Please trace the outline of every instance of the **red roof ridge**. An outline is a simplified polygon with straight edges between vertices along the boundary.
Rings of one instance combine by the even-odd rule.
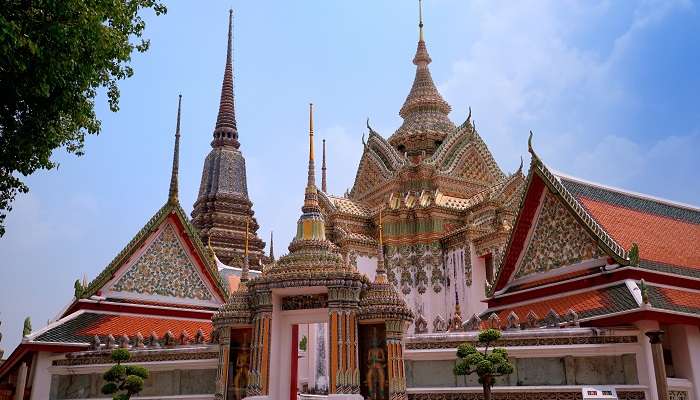
[[[563,179],[576,182],[583,184],[618,193],[638,198],[644,200],[653,201],[675,207],[685,208],[691,211],[700,212],[700,207],[685,203],[675,201],[664,198],[642,193],[637,192],[588,180],[561,172],[548,166],[551,172],[559,179]]]

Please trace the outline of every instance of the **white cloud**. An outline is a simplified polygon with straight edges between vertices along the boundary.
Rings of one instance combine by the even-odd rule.
[[[576,34],[597,22],[608,10],[609,2],[574,3],[554,1],[518,3],[475,2],[470,12],[477,36],[465,41],[464,57],[453,64],[450,76],[440,84],[440,89],[460,116],[467,105],[472,104],[477,127],[503,168],[510,171],[518,165],[520,155],[526,152],[527,133],[531,128],[535,133],[535,148],[548,163],[565,172],[607,183],[638,190],[647,189],[654,193],[669,193],[684,198],[697,199],[698,194],[691,189],[674,190],[651,184],[651,179],[660,169],[676,177],[687,175],[686,179],[678,178],[681,188],[692,177],[684,172],[700,167],[685,146],[697,145],[698,134],[664,138],[652,143],[642,143],[642,134],[612,132],[612,122],[621,117],[615,111],[635,103],[634,93],[620,83],[627,66],[623,65],[627,52],[640,45],[646,31],[661,23],[674,11],[693,8],[689,1],[644,1],[630,11],[628,27],[611,39],[615,42],[607,55],[592,51],[574,41]]]

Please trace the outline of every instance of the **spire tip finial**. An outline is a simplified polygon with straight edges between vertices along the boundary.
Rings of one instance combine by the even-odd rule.
[[[327,178],[326,173],[327,169],[326,164],[326,140],[325,137],[322,141],[322,186],[321,190],[325,193],[327,192]]]
[[[419,41],[424,41],[423,30],[423,26],[424,26],[423,22],[422,11],[422,0],[418,0],[419,6]]]
[[[174,149],[173,154],[173,161],[171,173],[171,178],[169,190],[168,201],[171,202],[177,202],[178,196],[178,186],[179,164],[179,153],[180,131],[181,109],[181,103],[182,97],[181,93],[178,97],[178,107],[176,124],[175,141]]]

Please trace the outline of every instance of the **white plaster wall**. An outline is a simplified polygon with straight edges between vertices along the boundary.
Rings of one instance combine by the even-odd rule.
[[[357,268],[359,272],[365,274],[372,282],[374,279],[376,274],[377,258],[378,257],[357,256]]]
[[[647,396],[650,400],[659,400],[658,396],[653,363],[651,345],[648,338],[645,334],[645,332],[659,329],[659,325],[657,321],[640,321],[635,324],[639,330],[638,341],[640,344],[640,349],[636,356],[638,379],[639,377],[639,383],[648,387]]]
[[[32,387],[31,400],[45,400],[49,398],[51,386],[51,375],[49,372],[53,358],[49,352],[39,352],[36,359],[36,363],[33,367],[35,372],[32,373],[33,377]]]
[[[683,325],[672,325],[669,330],[673,363],[677,378],[683,378],[689,380],[692,384],[693,399],[700,400],[700,330],[697,326]]]
[[[482,301],[485,299],[486,268],[484,258],[480,257],[476,254],[476,250],[473,243],[469,241],[471,259],[472,275],[472,282],[471,286],[466,287],[465,300],[463,308],[463,317],[465,321],[475,314],[479,315],[487,309],[487,304]]]

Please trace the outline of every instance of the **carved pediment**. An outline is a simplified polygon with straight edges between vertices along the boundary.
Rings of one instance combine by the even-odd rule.
[[[515,279],[534,273],[543,273],[561,267],[604,256],[605,252],[599,247],[594,239],[557,196],[546,190],[543,198],[538,217],[532,228],[531,236],[515,274]]]
[[[354,184],[351,193],[351,198],[356,198],[365,194],[390,180],[393,174],[381,158],[372,150],[366,146],[360,161]]]

